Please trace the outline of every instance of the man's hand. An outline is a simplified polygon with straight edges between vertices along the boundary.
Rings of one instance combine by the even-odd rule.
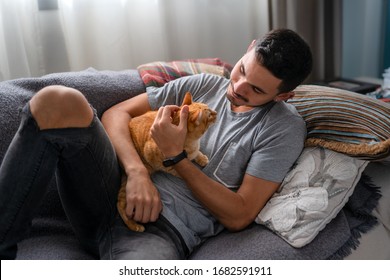
[[[126,213],[129,218],[142,223],[153,222],[157,220],[162,209],[162,204],[159,193],[150,178],[149,174],[144,175],[142,174],[132,174],[127,177],[126,192]]]
[[[165,157],[172,157],[177,155],[183,151],[185,142],[185,138],[187,133],[187,125],[188,113],[189,109],[188,106],[184,106],[181,111],[180,118],[180,122],[178,126],[172,124],[172,117],[174,113],[179,110],[179,107],[172,105],[168,105],[170,106],[161,107],[158,112],[157,116],[151,128],[151,135],[153,139]]]

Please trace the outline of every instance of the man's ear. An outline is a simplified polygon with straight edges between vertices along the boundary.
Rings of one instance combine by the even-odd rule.
[[[247,52],[251,51],[256,44],[256,41],[258,40],[253,40],[249,46],[248,47]]]
[[[292,98],[296,95],[295,94],[294,92],[287,92],[285,93],[281,93],[277,95],[274,99],[275,102],[282,101],[287,101],[287,100]]]

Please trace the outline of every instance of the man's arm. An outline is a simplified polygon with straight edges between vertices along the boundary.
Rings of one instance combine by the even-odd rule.
[[[238,191],[234,192],[224,186],[220,183],[210,178],[201,171],[187,158],[174,165],[175,169],[186,183],[194,195],[218,220],[222,224],[228,229],[234,231],[240,230],[252,223],[257,215],[272,195],[278,188],[280,183],[273,182],[265,180],[246,174]],[[188,114],[187,110],[182,110],[182,112],[179,126],[175,126],[170,123],[171,112],[175,108],[170,106],[166,106],[159,109],[159,112],[151,131],[153,137],[160,149],[166,157],[170,157],[178,155],[183,150],[184,144],[184,140],[187,130],[186,126]]]
[[[190,160],[186,159],[173,166],[175,169],[184,180],[194,195],[208,210],[222,224],[228,229],[232,231],[238,231],[246,227],[253,222],[260,211],[265,205],[268,200],[281,184],[268,181],[246,174],[240,187],[236,193],[232,191],[221,184],[213,180],[200,171]]]
[[[126,212],[128,216],[136,221],[144,223],[157,220],[162,209],[162,205],[159,194],[151,180],[149,174],[137,152],[132,141],[128,126],[132,116],[134,117],[142,114],[150,110],[148,99],[146,93],[142,94],[120,103],[112,107],[105,112],[102,117],[102,122],[113,145],[119,160],[127,176],[126,194],[127,202]]]

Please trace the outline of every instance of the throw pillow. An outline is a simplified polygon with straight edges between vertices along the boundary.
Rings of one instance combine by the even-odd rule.
[[[339,212],[348,200],[360,178],[362,173],[368,162],[326,149],[319,147],[309,147],[304,149],[295,166],[286,176],[279,189],[271,198],[262,210],[258,215],[255,221],[266,226],[280,236],[292,246],[299,248],[311,242],[316,236]]]
[[[159,87],[172,80],[185,76],[203,73],[213,74],[223,76],[230,79],[230,73],[232,69],[231,65],[217,58],[206,58],[204,59],[196,59],[180,60],[168,62],[158,61],[145,64],[138,66],[137,69],[146,87],[152,86]]]
[[[356,93],[334,88],[312,85],[303,85],[294,90],[295,96],[287,102],[294,105],[305,120],[308,134],[307,135],[306,146],[320,146],[355,157],[367,160],[380,160],[384,159],[390,155],[390,104]]]

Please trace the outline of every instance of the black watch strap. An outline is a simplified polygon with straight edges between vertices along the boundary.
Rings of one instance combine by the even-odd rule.
[[[163,165],[164,167],[168,167],[172,166],[176,164],[185,158],[187,158],[187,154],[185,150],[184,149],[181,153],[174,157],[168,158],[164,160],[163,161]]]

